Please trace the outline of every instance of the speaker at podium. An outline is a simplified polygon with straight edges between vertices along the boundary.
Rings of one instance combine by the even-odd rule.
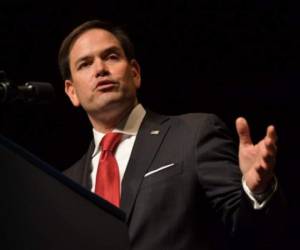
[[[0,195],[1,199],[0,208],[0,248],[14,250],[78,250],[97,250],[101,249],[116,250],[125,250],[130,249],[127,227],[125,223],[125,214],[120,210],[82,187],[63,175],[57,170],[6,138],[0,135]]]

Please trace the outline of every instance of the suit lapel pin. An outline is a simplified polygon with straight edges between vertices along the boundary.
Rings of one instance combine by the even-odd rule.
[[[157,135],[161,132],[158,130],[153,130],[149,133],[152,135]]]

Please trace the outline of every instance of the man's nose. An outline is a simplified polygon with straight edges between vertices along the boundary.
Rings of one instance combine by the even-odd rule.
[[[98,58],[95,62],[95,76],[97,77],[101,77],[105,76],[109,74],[109,71],[107,66],[103,60],[99,59]]]

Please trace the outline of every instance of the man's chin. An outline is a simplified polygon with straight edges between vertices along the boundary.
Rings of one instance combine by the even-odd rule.
[[[124,103],[122,104],[121,100],[118,98],[110,98],[106,100],[103,100],[102,98],[101,102],[97,103],[91,110],[93,113],[99,113],[110,112],[116,109],[121,109],[124,104]]]

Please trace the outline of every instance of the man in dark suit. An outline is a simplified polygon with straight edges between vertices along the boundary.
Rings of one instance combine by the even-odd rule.
[[[274,126],[267,127],[266,136],[256,145],[252,144],[248,124],[244,118],[237,118],[236,126],[240,141],[238,153],[225,125],[213,114],[188,114],[170,117],[156,114],[144,109],[137,99],[136,92],[141,83],[140,67],[134,57],[133,46],[124,31],[110,24],[99,21],[89,21],[79,26],[68,35],[61,46],[59,54],[59,65],[65,84],[65,91],[74,106],[84,108],[93,127],[94,139],[85,155],[64,173],[90,190],[95,192],[98,172],[101,167],[98,163],[102,153],[101,140],[108,133],[112,132],[122,133],[122,138],[114,153],[118,165],[121,197],[119,206],[126,214],[126,221],[128,225],[132,249],[227,249],[233,239],[245,248],[255,242],[259,242],[258,246],[266,246],[262,242],[269,239],[266,230],[271,231],[272,227],[270,223],[276,214],[279,203],[279,194],[274,169],[276,154],[276,134]]]

